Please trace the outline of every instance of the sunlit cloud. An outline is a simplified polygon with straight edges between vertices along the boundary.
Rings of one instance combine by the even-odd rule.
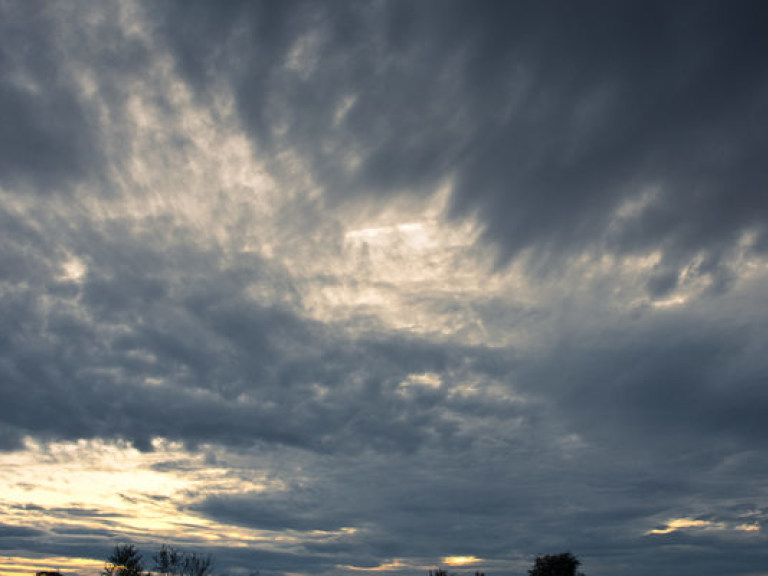
[[[664,528],[650,530],[645,534],[667,534],[688,528],[711,530],[720,530],[724,528],[725,524],[702,520],[698,520],[687,518],[677,518],[667,522]]]
[[[684,305],[688,299],[684,296],[674,296],[674,297],[661,300],[656,300],[651,303],[655,307],[663,308],[667,308]]]
[[[35,557],[0,556],[0,569],[3,574],[28,576],[32,573],[43,571],[55,571],[65,575],[70,574],[84,576],[94,576],[100,573],[105,562],[92,559],[67,556],[50,556],[36,555]]]
[[[75,257],[71,257],[62,264],[62,272],[59,278],[66,281],[73,281],[77,282],[82,280],[87,271],[87,266],[83,261]]]
[[[412,374],[404,381],[400,385],[402,388],[417,387],[429,388],[434,389],[438,389],[443,385],[439,374],[433,373],[423,373],[421,374]]]
[[[281,490],[280,481],[265,478],[260,482],[251,471],[248,479],[236,477],[229,468],[218,468],[205,462],[203,455],[191,455],[176,445],[156,442],[154,452],[143,453],[124,443],[107,443],[99,441],[80,441],[76,443],[58,443],[42,445],[30,442],[24,451],[1,454],[2,470],[0,477],[6,487],[0,505],[7,522],[48,530],[63,526],[122,534],[124,538],[141,538],[150,533],[157,539],[178,540],[180,529],[189,541],[225,543],[229,545],[242,545],[268,541],[269,536],[261,532],[221,524],[182,510],[188,495],[201,491],[219,494]]]
[[[477,564],[482,562],[482,559],[478,558],[474,556],[450,556],[442,558],[442,562],[445,564],[451,566],[464,566]]]

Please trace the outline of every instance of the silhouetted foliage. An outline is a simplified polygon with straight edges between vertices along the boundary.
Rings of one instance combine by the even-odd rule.
[[[209,555],[203,555],[193,552],[184,555],[182,572],[179,573],[179,576],[209,576],[212,572],[213,558]]]
[[[143,565],[142,556],[132,544],[116,545],[108,559],[102,572],[102,576],[143,576]]]
[[[180,553],[174,548],[163,544],[160,549],[153,555],[154,565],[154,570],[159,573],[167,576],[175,573],[174,571],[179,567],[181,560]]]
[[[213,559],[212,555],[193,552],[185,552],[164,544],[153,556],[154,564],[153,568],[155,572],[164,576],[212,576]],[[149,572],[144,572],[142,556],[133,544],[117,545],[106,561],[102,576],[151,576]]]
[[[154,570],[166,576],[208,576],[212,573],[213,559],[211,555],[204,555],[193,552],[189,553],[180,551],[173,547],[163,544],[160,549],[153,557],[155,563]]]
[[[560,554],[540,556],[536,557],[533,567],[528,572],[529,576],[585,576],[581,573],[577,574],[576,570],[581,564],[580,560],[569,552]]]
[[[431,569],[428,573],[428,576],[449,576],[448,572],[442,569],[438,568],[433,571]],[[474,576],[485,576],[485,574],[481,572],[476,572],[475,571]]]

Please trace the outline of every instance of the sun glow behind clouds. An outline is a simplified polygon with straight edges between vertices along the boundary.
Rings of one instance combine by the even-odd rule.
[[[450,556],[443,558],[442,562],[450,566],[464,566],[468,565],[477,564],[483,560],[474,556]]]
[[[166,497],[183,486],[183,481],[150,469],[151,459],[159,459],[157,454],[143,455],[125,443],[111,443],[81,440],[75,443],[55,443],[45,445],[28,441],[27,450],[0,455],[2,466],[1,478],[5,487],[4,497],[8,499],[31,499],[36,504],[44,506],[67,506],[75,503],[85,505],[113,506],[122,503],[121,494],[148,493]]]
[[[733,525],[732,523],[720,522],[713,522],[709,520],[695,520],[691,518],[676,518],[667,521],[664,528],[657,528],[653,530],[649,530],[645,535],[656,534],[670,534],[677,531],[690,529],[699,530],[721,530],[719,531],[732,530],[738,532],[755,532],[760,530],[759,524],[743,524]]]
[[[388,246],[399,241],[414,250],[423,250],[435,245],[436,241],[427,224],[423,222],[412,222],[379,227],[366,228],[348,231],[345,235],[346,240],[354,244],[365,244],[369,246]]]
[[[687,518],[672,519],[666,523],[666,528],[660,529],[654,529],[647,532],[647,534],[668,534],[684,528],[700,528],[709,527],[713,524],[708,521],[687,519]]]
[[[63,574],[85,574],[94,575],[99,574],[104,565],[104,561],[85,558],[57,556],[43,556],[32,558],[9,556],[0,556],[0,571],[4,576],[17,575],[29,576],[29,574],[41,571],[57,571]]]
[[[26,450],[0,455],[0,484],[4,487],[0,508],[5,523],[42,530],[84,530],[119,535],[126,539],[141,538],[151,533],[154,539],[195,543],[221,543],[229,546],[250,545],[269,545],[270,535],[257,531],[220,524],[184,509],[191,495],[202,493],[220,494],[282,490],[282,484],[276,479],[259,478],[258,471],[250,470],[246,478],[240,478],[230,469],[216,467],[207,462],[203,454],[190,454],[174,443],[154,441],[154,452],[142,453],[124,442],[82,441],[74,443],[56,443],[44,445],[28,441]]]
[[[425,372],[427,373],[411,374],[400,386],[404,388],[413,387],[420,387],[432,389],[439,389],[442,385],[442,381],[439,374],[431,372]]]
[[[87,265],[79,259],[75,257],[71,257],[62,264],[62,272],[60,276],[61,280],[78,282],[81,281],[87,272]]]

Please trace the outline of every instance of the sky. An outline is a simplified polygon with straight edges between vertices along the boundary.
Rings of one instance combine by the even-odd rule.
[[[214,555],[218,574],[411,576],[435,567],[500,576],[523,576],[536,555],[572,551],[588,576],[758,576],[768,574],[768,67],[768,4],[761,1],[593,1],[334,0],[322,1],[75,0],[70,2],[1,0],[0,19],[0,573],[11,576],[56,569],[67,575],[96,576],[113,546],[131,541],[148,557],[163,543]]]

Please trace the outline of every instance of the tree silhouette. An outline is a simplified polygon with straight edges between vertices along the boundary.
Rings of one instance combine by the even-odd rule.
[[[193,552],[184,555],[183,565],[183,569],[179,576],[208,576],[212,573],[213,558],[209,555],[204,555]]]
[[[143,576],[143,565],[142,556],[132,543],[123,545],[116,545],[113,551],[108,558],[102,571],[102,576]]]
[[[165,544],[163,544],[160,549],[153,555],[154,565],[154,570],[165,576],[175,574],[181,563],[181,556],[178,550]]]
[[[154,554],[153,559],[155,563],[154,570],[166,576],[210,576],[212,570],[213,560],[212,556],[199,554],[195,552],[188,553],[182,552],[173,547],[163,544],[158,552]]]
[[[569,552],[553,555],[537,556],[533,566],[528,572],[529,576],[585,576],[581,573],[577,574],[576,570],[581,564],[580,560]]]

